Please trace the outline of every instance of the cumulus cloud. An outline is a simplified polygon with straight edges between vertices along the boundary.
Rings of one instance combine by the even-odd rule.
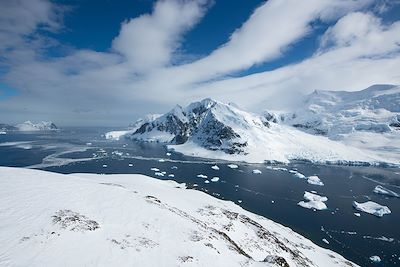
[[[55,40],[38,33],[38,29],[55,31],[61,27],[59,6],[47,0],[19,0],[12,4],[6,1],[0,2],[0,9],[7,8],[9,15],[0,15],[0,39],[13,39],[7,46],[13,48],[0,61],[4,70],[0,80],[18,89],[19,95],[0,103],[0,121],[34,119],[26,116],[35,116],[41,119],[52,119],[67,124],[108,124],[112,121],[118,124],[125,124],[148,112],[163,112],[178,102],[182,104],[204,97],[212,97],[225,101],[232,101],[254,111],[286,104],[278,100],[293,100],[292,96],[318,89],[343,90],[359,90],[375,83],[400,83],[400,77],[395,70],[400,69],[399,42],[399,22],[385,23],[372,11],[375,2],[367,0],[307,0],[307,4],[296,0],[271,0],[258,7],[243,24],[238,27],[224,44],[202,58],[184,64],[177,61],[185,34],[199,22],[210,7],[211,0],[160,0],[155,3],[152,12],[123,22],[119,34],[112,40],[110,50],[102,52],[73,49],[64,57],[51,58],[44,55],[48,44],[62,46]],[[300,62],[291,64],[269,71],[232,78],[230,74],[285,56],[292,45],[314,31],[319,23],[332,24],[319,38],[319,47],[312,56]],[[36,2],[35,9],[29,9],[32,2]],[[13,24],[18,25],[18,30],[13,30]],[[85,110],[77,115],[77,110]]]
[[[172,0],[161,0],[156,3],[152,14],[146,14],[123,23],[119,35],[113,41],[112,48],[126,57],[129,64],[140,72],[148,71],[160,67],[165,66],[170,62],[172,54],[179,47],[182,34],[193,27],[200,19],[203,16],[208,5],[207,1],[202,1],[198,0],[194,1]]]

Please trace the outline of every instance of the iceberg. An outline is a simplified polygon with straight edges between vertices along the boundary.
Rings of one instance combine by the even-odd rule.
[[[306,200],[298,202],[298,205],[304,208],[316,210],[323,210],[327,209],[327,207],[325,203],[328,199],[327,197],[318,195],[310,192],[305,191],[303,198]]]
[[[378,217],[382,217],[387,214],[391,214],[391,210],[386,206],[381,205],[372,201],[368,201],[364,203],[359,203],[355,201],[353,201],[353,207],[357,210],[368,213],[374,215]]]
[[[234,164],[228,164],[227,166],[232,169],[237,169],[238,167],[238,165]]]
[[[324,184],[320,179],[318,176],[314,175],[313,176],[309,176],[307,177],[307,181],[308,183],[313,185],[324,186]]]
[[[218,177],[214,177],[210,180],[213,182],[218,182],[220,178]]]
[[[211,168],[214,170],[219,170],[219,167],[217,165],[213,165]]]

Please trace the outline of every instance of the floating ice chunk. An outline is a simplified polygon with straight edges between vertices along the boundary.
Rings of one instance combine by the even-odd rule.
[[[168,152],[166,154],[167,156],[171,156],[172,154]]]
[[[251,172],[254,174],[260,174],[263,172],[259,171],[261,170],[255,169]]]
[[[128,164],[129,167],[133,167],[133,164],[131,163]]]
[[[377,263],[381,262],[381,258],[379,256],[375,255],[373,256],[372,256],[369,258],[372,262]]]
[[[274,167],[271,169],[278,171],[288,171],[287,168],[279,167]]]
[[[160,159],[157,161],[161,162],[165,162],[165,160],[164,159]]]
[[[273,200],[271,200],[271,203],[274,204],[276,202]]]
[[[230,168],[233,169],[237,169],[238,167],[238,165],[234,164],[233,164],[226,165]]]
[[[214,177],[210,180],[213,182],[218,182],[220,178],[218,177]]]
[[[102,166],[103,168],[107,168],[107,164],[103,164]]]
[[[202,178],[206,179],[209,177],[206,175],[202,174],[198,174],[197,176],[198,178]]]
[[[160,172],[155,172],[156,177],[157,176],[159,176],[163,177],[164,175],[164,173]]]
[[[378,217],[382,217],[384,215],[389,214],[391,213],[390,209],[386,206],[383,206],[379,204],[372,201],[368,201],[364,203],[359,203],[355,201],[353,201],[353,207],[358,210],[361,211],[374,215]]]
[[[209,180],[205,180],[205,181],[203,182],[207,184],[211,182]]]
[[[171,169],[178,169],[178,167],[176,166],[172,166]]]
[[[160,172],[165,175],[167,173],[164,171]]]
[[[219,170],[219,167],[217,165],[213,165],[211,168],[215,170]]]
[[[171,178],[175,177],[174,174],[169,174],[168,177],[172,177]]]
[[[86,143],[86,145],[91,146],[92,144],[93,143],[90,142]]]
[[[153,171],[157,172],[161,171],[157,168],[154,167],[150,169]]]
[[[397,193],[384,187],[380,185],[378,185],[374,188],[373,192],[379,194],[385,195],[387,196],[400,198],[400,194]]]
[[[295,177],[302,179],[306,179],[306,176],[299,172],[295,170],[289,170],[289,174],[290,173],[294,174]]]
[[[360,217],[362,215],[359,213],[354,213],[355,216]]]
[[[241,201],[240,199],[236,202],[241,203],[242,203],[242,199]]]
[[[308,176],[307,178],[307,182],[310,184],[316,185],[323,186],[324,184],[319,178],[318,176],[314,175],[312,176]]]
[[[0,135],[4,135],[7,134],[5,131],[0,131]]]
[[[328,199],[324,196],[322,196],[305,191],[303,198],[307,201],[302,201],[298,202],[298,205],[304,208],[312,209],[317,210],[323,210],[327,209],[327,207],[325,203]]]
[[[123,153],[119,151],[112,151],[111,154],[114,155],[119,156],[123,156]]]
[[[322,239],[323,242],[327,244],[329,244],[329,241],[328,240],[324,238],[325,239]]]

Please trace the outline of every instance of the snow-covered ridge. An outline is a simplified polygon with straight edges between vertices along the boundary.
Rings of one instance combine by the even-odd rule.
[[[370,139],[366,136],[351,135],[353,139],[343,140],[329,136],[322,136],[308,130],[304,132],[304,127],[299,127],[291,123],[298,117],[292,116],[293,121],[285,120],[284,116],[279,117],[273,113],[266,113],[259,115],[242,110],[233,104],[225,104],[208,98],[201,101],[192,103],[185,107],[177,106],[167,113],[163,115],[145,120],[136,130],[117,134],[123,134],[130,139],[149,142],[161,142],[178,152],[193,156],[236,161],[257,162],[272,161],[287,162],[291,160],[304,160],[323,163],[358,164],[378,164],[383,162],[393,164],[400,164],[400,155],[399,151],[400,144],[399,131],[392,131],[386,135],[380,133],[359,131],[363,134],[373,134],[374,143],[377,147],[366,147],[358,144],[363,144]],[[315,100],[314,103],[326,103],[325,96],[322,100]],[[378,97],[377,93],[361,94],[362,95],[371,95]],[[386,96],[382,88],[379,97]],[[391,89],[390,93],[397,92],[396,88]],[[349,99],[355,99],[351,94]],[[387,142],[391,141],[391,147]],[[374,91],[370,89],[366,92]],[[333,117],[337,115],[328,115]]]
[[[354,92],[338,91],[315,91],[306,97],[301,108],[288,113],[274,114],[279,121],[292,125],[302,130],[316,134],[326,135],[332,138],[341,138],[341,135],[350,133],[356,131],[363,131],[377,133],[382,133],[400,130],[400,86],[390,85],[375,85],[363,90]]]
[[[114,175],[80,174],[66,175],[36,170],[0,167],[0,201],[1,205],[0,222],[0,266],[7,266],[121,266],[179,266],[187,264],[196,266],[357,266],[336,253],[318,246],[284,226],[246,211],[232,202],[219,200],[199,191],[185,189],[185,185],[169,181],[163,181],[141,175]]]
[[[41,122],[36,123],[29,121],[25,121],[25,122],[15,125],[0,124],[0,130],[3,131],[27,131],[25,132],[34,131],[49,131],[58,130],[57,126],[52,122],[43,121]]]

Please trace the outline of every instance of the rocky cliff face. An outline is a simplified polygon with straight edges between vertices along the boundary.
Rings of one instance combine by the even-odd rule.
[[[247,143],[235,129],[240,128],[250,128],[251,126],[247,120],[240,114],[244,113],[231,105],[222,103],[209,99],[205,99],[201,101],[193,103],[184,108],[178,105],[174,109],[158,118],[145,123],[135,132],[129,137],[136,140],[155,141],[173,144],[183,144],[189,140],[209,150],[219,150],[231,154],[235,154],[246,153],[246,149]],[[263,126],[268,127],[267,123]]]

